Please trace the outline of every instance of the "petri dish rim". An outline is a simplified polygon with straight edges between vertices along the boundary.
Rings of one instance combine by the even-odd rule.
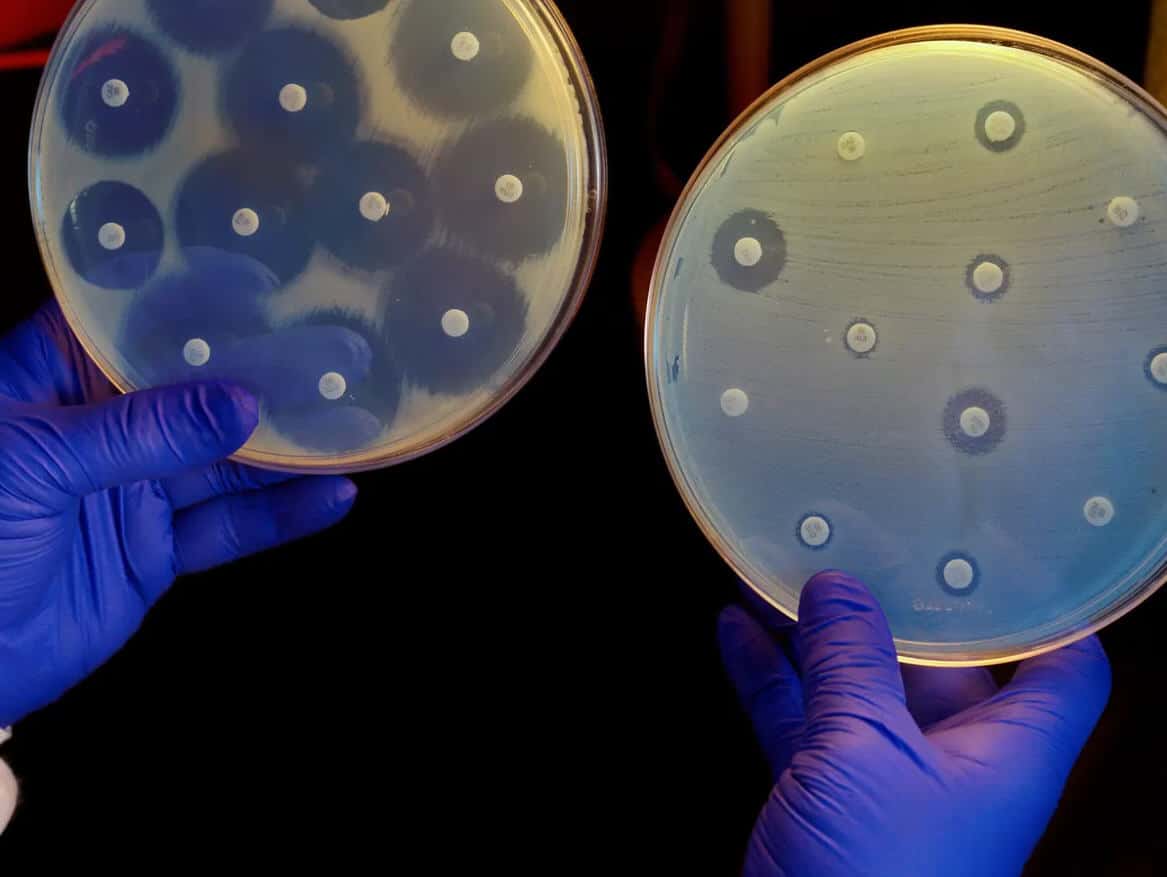
[[[400,453],[387,454],[374,449],[337,457],[327,462],[311,461],[299,456],[244,449],[231,457],[234,461],[261,469],[308,474],[351,474],[382,469],[419,459],[439,450],[471,432],[502,410],[535,376],[559,344],[580,311],[596,269],[605,224],[608,189],[606,136],[595,83],[574,35],[553,0],[501,0],[508,5],[520,4],[529,8],[564,64],[568,85],[576,95],[586,153],[579,165],[586,170],[583,234],[570,289],[552,325],[525,364],[476,415],[463,421],[458,428]],[[90,338],[62,290],[60,276],[49,245],[46,224],[42,221],[40,168],[37,159],[45,126],[51,115],[48,83],[54,81],[68,54],[67,48],[94,4],[82,1],[72,8],[55,39],[33,109],[27,164],[30,206],[37,243],[55,299],[83,350],[120,394],[139,389],[130,385]]]
[[[1167,136],[1167,109],[1141,86],[1094,57],[1059,42],[1019,30],[971,24],[941,24],[890,31],[848,44],[820,57],[789,74],[763,93],[732,122],[702,159],[676,201],[657,252],[648,294],[644,332],[645,377],[654,427],[667,468],[691,516],[717,552],[753,593],[793,621],[798,615],[754,583],[767,577],[724,539],[710,514],[705,510],[675,451],[664,410],[655,346],[660,320],[660,309],[673,248],[692,207],[692,199],[715,170],[725,148],[772,102],[811,76],[838,63],[877,49],[914,43],[943,41],[987,43],[1027,50],[1068,65],[1122,94]],[[1022,648],[1009,643],[1015,635],[955,644],[895,639],[898,660],[903,664],[934,667],[980,667],[1013,663],[1072,645],[1111,625],[1151,598],[1167,581],[1167,559],[1146,575],[1142,586],[1127,588],[1122,581],[1114,584],[1077,610],[1089,618],[1072,628],[1038,635]]]

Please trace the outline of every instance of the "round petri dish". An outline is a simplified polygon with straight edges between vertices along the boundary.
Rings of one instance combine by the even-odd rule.
[[[1167,115],[1136,85],[1087,55],[1032,35],[954,25],[881,35],[822,58],[776,86],[731,127],[702,164],[677,206],[657,257],[646,333],[647,376],[656,426],[678,489],[710,541],[754,590],[792,618],[808,577],[826,568],[844,569],[868,582],[888,615],[902,661],[930,665],[980,665],[1010,661],[1065,645],[1113,621],[1153,593],[1164,581],[1167,537]]]
[[[262,400],[261,426],[237,459],[261,467],[298,472],[348,472],[382,467],[430,452],[462,435],[498,410],[538,370],[580,307],[597,256],[606,199],[604,144],[595,94],[581,54],[558,11],[545,0],[87,0],[76,8],[58,38],[39,93],[30,142],[30,195],[37,237],[56,297],[86,351],[122,392],[196,379],[224,379],[245,385]]]

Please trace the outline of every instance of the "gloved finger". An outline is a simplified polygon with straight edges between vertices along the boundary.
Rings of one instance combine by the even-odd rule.
[[[190,468],[204,467],[229,456],[244,444],[258,423],[258,402],[243,390],[225,384],[202,384],[152,390],[126,395],[100,405],[59,408],[24,406],[8,409],[0,420],[0,435],[8,490],[22,490],[27,499],[51,507],[97,491],[140,481],[170,478]]]
[[[352,507],[357,491],[353,482],[337,477],[303,478],[262,491],[220,498],[184,511],[175,517],[173,525],[178,574],[201,572],[294,541],[330,527],[342,520]]]
[[[331,372],[342,374],[350,385],[357,386],[368,377],[373,355],[368,343],[361,335],[341,326],[304,326],[278,330],[270,334],[236,342],[219,351],[208,365],[210,377],[239,384],[262,398],[267,405],[284,407],[310,404],[320,401],[320,377]]]
[[[785,614],[750,586],[742,581],[739,586],[743,606],[755,620],[763,626],[774,638],[796,671],[800,673],[800,662],[797,652],[797,644],[795,634],[797,622]]]
[[[801,738],[805,723],[802,685],[794,666],[772,636],[758,621],[742,608],[733,605],[723,611],[719,620],[719,642],[724,666],[743,706],[750,717],[763,752],[775,777],[785,770]]]
[[[832,571],[819,574],[811,579],[802,592],[796,636],[806,697],[808,722],[830,721],[841,716],[859,716],[882,722],[893,716],[906,716],[906,697],[892,637],[884,614],[869,590],[856,580],[842,573]]]
[[[969,735],[969,745],[1007,752],[1014,758],[1040,760],[1062,775],[1068,774],[1106,707],[1111,692],[1111,672],[1108,659],[1099,640],[1092,637],[1063,649],[1028,660],[1020,665],[1013,678],[992,700],[974,711],[968,718],[984,730],[980,735]]]
[[[384,431],[385,426],[373,413],[354,405],[324,410],[317,408],[301,409],[280,413],[275,424],[279,432],[287,438],[307,448],[344,453],[369,445]]]
[[[333,372],[343,375],[351,386],[358,386],[368,377],[373,355],[368,343],[361,335],[342,326],[302,326],[249,336],[236,340],[197,337],[173,343],[164,363],[150,373],[153,381],[160,384],[172,384],[190,381],[220,381],[241,386],[264,401],[268,407],[290,407],[307,405],[320,401],[320,380],[323,375]],[[195,329],[179,333],[180,339]]]
[[[209,467],[184,473],[162,482],[162,486],[174,510],[179,511],[215,498],[259,490],[287,482],[299,476],[288,473],[264,470],[229,461],[215,464]]]
[[[17,782],[6,762],[0,761],[0,835],[2,835],[10,822],[16,807],[18,795],[18,789]]]
[[[739,591],[743,605],[754,619],[765,627],[775,637],[787,639],[793,634],[798,623],[784,614],[767,600],[758,591],[742,581],[739,586]]]
[[[921,727],[925,729],[990,698],[997,693],[998,687],[991,673],[986,668],[934,668],[903,665],[901,669],[909,711]]]
[[[222,381],[243,387],[264,401],[266,408],[297,406],[320,401],[320,377],[330,373],[342,374],[349,386],[358,387],[368,375],[374,357],[368,341],[359,333],[341,325],[310,324],[273,329],[267,306],[271,294],[279,285],[279,278],[260,262],[246,256],[201,248],[188,254],[189,270],[165,274],[153,282],[136,298],[121,328],[120,343],[129,358],[153,386],[195,381]]]
[[[33,316],[13,329],[0,340],[0,394],[8,398],[35,404],[76,405],[117,396],[117,392],[82,348],[67,324],[63,314],[55,300],[46,304]]]

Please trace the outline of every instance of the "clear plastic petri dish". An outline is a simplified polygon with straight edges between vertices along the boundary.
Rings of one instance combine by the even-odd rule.
[[[990,28],[954,26],[892,32],[828,55],[781,82],[738,120],[704,160],[678,204],[657,257],[646,332],[647,377],[656,427],[676,484],[701,528],[738,575],[773,605],[795,618],[801,587],[817,571],[842,568],[868,582],[887,613],[902,661],[930,665],[979,665],[1011,661],[1069,644],[1125,614],[1163,584],[1167,547],[1167,114],[1139,87],[1089,56],[1035,36]]]
[[[453,441],[493,414],[526,383],[552,350],[579,308],[596,260],[606,200],[604,144],[596,97],[581,54],[557,9],[546,0],[89,0],[78,5],[58,38],[39,93],[30,141],[30,195],[37,237],[56,297],[84,348],[120,391],[201,379],[236,381],[261,399],[261,426],[237,459],[257,466],[299,472],[353,472],[409,460]]]

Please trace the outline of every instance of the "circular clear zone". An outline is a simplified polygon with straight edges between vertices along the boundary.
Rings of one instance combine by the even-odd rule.
[[[157,209],[143,192],[125,183],[104,179],[88,187],[69,203],[62,220],[60,236],[72,272],[87,283],[109,290],[130,290],[146,282],[156,272],[163,253],[164,231],[162,219]]]
[[[316,238],[341,261],[363,270],[390,268],[418,255],[432,234],[434,219],[430,184],[417,159],[402,147],[387,143],[361,142],[352,144],[325,163],[315,183],[311,215]]]
[[[765,211],[747,208],[733,214],[721,224],[712,240],[711,261],[721,281],[726,285],[745,292],[760,292],[778,279],[785,267],[787,253],[785,236],[773,216]]]
[[[458,118],[499,111],[515,103],[533,73],[536,62],[535,53],[509,3],[478,0],[443,0],[439,3],[416,1],[407,4],[390,45],[388,60],[402,87],[416,105],[425,111],[443,117]]]
[[[118,341],[129,358],[140,366],[139,381],[151,385],[176,383],[218,376],[233,378],[258,367],[268,345],[270,327],[263,303],[274,287],[271,276],[250,259],[225,259],[207,262],[199,267],[165,273],[135,295],[133,308],[127,309],[118,329]],[[278,381],[274,373],[265,378],[253,371],[245,383],[262,392],[265,383]]]
[[[473,128],[440,157],[436,173],[437,206],[443,223],[463,240],[484,255],[515,262],[549,253],[561,237],[569,188],[568,167],[564,145],[555,134],[527,116],[494,120]]]
[[[389,285],[385,337],[408,381],[433,392],[457,394],[490,383],[509,359],[518,353],[528,319],[529,303],[514,279],[486,263],[450,250],[435,250],[400,273]]]
[[[452,442],[495,413],[535,375],[579,309],[595,263],[606,204],[605,152],[597,104],[583,59],[556,8],[544,0],[81,0],[64,26],[42,80],[30,143],[30,197],[36,234],[53,290],[81,346],[116,387],[127,392],[175,382],[227,381],[247,387],[259,400],[261,424],[237,458],[250,465],[290,472],[352,472],[402,463]]]
[[[223,115],[242,141],[251,147],[308,158],[318,157],[352,136],[364,115],[365,87],[357,61],[349,48],[337,40],[301,26],[283,26],[260,33],[245,45],[240,55],[225,69],[221,97]]]
[[[202,55],[216,55],[236,48],[261,28],[272,12],[274,0],[177,0],[147,0],[149,11],[158,27],[173,41],[189,51]]]
[[[52,124],[82,152],[106,158],[145,157],[159,147],[170,133],[180,109],[181,89],[175,64],[161,45],[135,28],[122,23],[109,22],[97,25],[67,46],[59,43],[57,73],[61,80],[55,99],[57,115]]]
[[[273,273],[282,285],[292,281],[304,271],[311,257],[314,241],[307,201],[308,193],[295,164],[255,150],[241,149],[212,155],[200,161],[180,184],[177,195],[174,230],[178,243],[188,254],[209,253],[250,257]]]
[[[1107,67],[1068,48],[1019,33],[962,26],[908,31],[879,37],[824,58],[779,85],[731,128],[691,180],[662,241],[651,293],[646,356],[654,418],[670,468],[686,503],[717,550],[763,597],[793,617],[804,582],[823,569],[845,570],[870,585],[888,616],[903,661],[945,665],[994,664],[1055,648],[1109,623],[1160,587],[1167,563],[1167,300],[1161,265],[1167,264],[1167,117],[1159,106]]]
[[[353,20],[367,17],[383,10],[389,5],[390,0],[309,0],[315,8],[328,17],[340,20]]]
[[[376,441],[396,418],[402,395],[402,382],[389,349],[383,342],[375,325],[358,313],[339,308],[331,308],[313,312],[282,328],[300,341],[299,352],[301,366],[291,385],[292,397],[272,405],[268,413],[276,429],[304,446],[327,452],[343,453],[361,449]]]

